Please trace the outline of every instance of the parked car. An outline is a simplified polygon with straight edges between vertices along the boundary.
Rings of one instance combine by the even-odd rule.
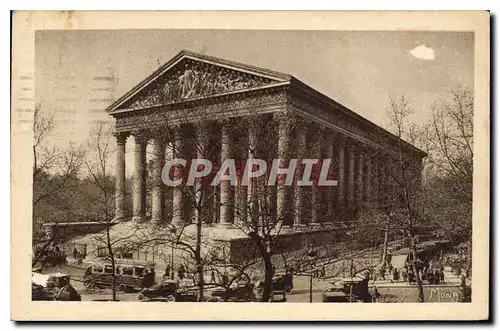
[[[120,290],[124,292],[130,292],[136,290],[140,290],[146,287],[150,287],[154,285],[155,275],[155,263],[151,262],[122,259],[115,259],[115,286]],[[84,286],[89,289],[96,288],[108,288],[112,287],[113,281],[112,266],[110,261],[102,260],[93,262],[88,268],[84,276]]]
[[[272,287],[273,291],[284,291],[288,295],[292,294],[293,290],[293,277],[292,273],[286,273],[282,274],[278,274],[273,278],[273,282]],[[265,282],[262,280],[255,283],[255,289],[257,297],[261,297],[263,293],[263,290]]]
[[[322,302],[372,302],[372,297],[369,292],[368,283],[368,279],[364,279],[359,277],[347,277],[349,278],[344,278],[335,282],[331,282],[329,286],[324,290]]]
[[[149,288],[142,289],[138,295],[138,299],[141,301],[164,301],[173,302],[177,301],[184,302],[195,302],[198,298],[198,294],[197,290],[193,289],[179,287],[178,281],[173,280],[166,280],[161,283],[153,286]]]
[[[33,283],[32,284],[32,301],[53,301],[55,300],[55,296],[54,292],[41,285]]]
[[[71,284],[70,281],[70,277],[68,274],[60,273],[45,275],[37,273],[32,273],[32,300],[41,301],[50,301],[54,300],[59,301],[81,301],[81,296]]]
[[[252,284],[245,282],[239,282],[233,287],[226,288],[224,287],[220,287],[214,288],[211,292],[211,297],[216,298],[220,301],[244,301],[248,302],[251,301],[255,301],[256,296],[254,292],[254,287]]]
[[[286,296],[286,291],[284,290],[274,290],[271,294],[270,298],[270,302],[285,302],[287,301]]]

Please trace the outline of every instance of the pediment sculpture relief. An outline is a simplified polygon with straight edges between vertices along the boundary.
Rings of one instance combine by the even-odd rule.
[[[224,68],[213,65],[202,64],[194,62],[187,62],[179,64],[154,82],[135,98],[129,102],[126,108],[140,108],[147,107],[215,95],[227,92],[248,89],[273,83],[271,79]]]

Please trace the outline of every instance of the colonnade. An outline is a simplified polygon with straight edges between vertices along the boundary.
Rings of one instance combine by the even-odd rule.
[[[131,135],[135,143],[133,181],[132,220],[142,222],[146,220],[146,195],[151,192],[151,220],[158,223],[166,222],[166,205],[171,207],[171,222],[177,225],[191,223],[193,216],[203,213],[204,222],[226,227],[236,226],[240,223],[249,222],[267,202],[265,213],[285,228],[301,229],[329,225],[355,218],[363,209],[383,203],[383,193],[387,186],[386,165],[387,159],[382,153],[352,137],[329,129],[320,129],[319,124],[296,119],[281,113],[272,113],[260,122],[245,126],[245,145],[235,146],[234,121],[239,119],[216,121],[191,126],[192,132],[187,135],[181,126],[167,131],[174,132],[166,140],[164,131],[138,130],[115,134],[117,145],[115,215],[116,220],[128,218],[125,212],[126,181],[125,158],[126,142]],[[167,186],[161,181],[167,146],[173,151],[172,157],[181,158],[190,155],[197,158],[206,158],[204,151],[211,150],[220,162],[226,159],[241,157],[248,159],[261,158],[259,151],[265,150],[269,168],[273,157],[279,159],[280,168],[286,168],[289,159],[297,159],[299,165],[303,158],[332,159],[331,168],[338,182],[338,186],[299,186],[295,180],[294,185],[286,185],[284,176],[279,176],[275,187],[266,187],[267,200],[263,201],[259,182],[250,181],[247,186],[232,186],[225,180],[217,187],[209,187],[206,182],[197,183],[196,187],[190,188],[183,185],[172,188],[171,203],[165,203]],[[211,201],[200,208],[193,203],[191,207],[192,213],[186,213],[187,190],[205,195]],[[146,151],[149,143],[153,144],[152,170],[146,170]],[[270,124],[274,131],[274,142],[262,134],[262,123]],[[148,173],[152,176],[150,190],[146,190],[146,177]],[[181,176],[181,168],[177,167],[173,170],[176,177]],[[241,126],[237,135],[242,135]],[[219,141],[214,141],[215,136]]]

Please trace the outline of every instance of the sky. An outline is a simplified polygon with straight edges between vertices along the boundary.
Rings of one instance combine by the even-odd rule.
[[[386,112],[389,96],[404,94],[410,98],[414,112],[413,121],[420,123],[428,119],[432,102],[449,97],[449,92],[459,85],[473,90],[474,62],[474,35],[468,32],[407,32],[315,31],[207,30],[125,30],[49,31],[45,30],[35,33],[35,101],[41,103],[44,110],[56,113],[56,125],[53,138],[54,144],[67,144],[70,139],[79,142],[86,141],[90,129],[95,121],[113,121],[103,109],[118,98],[183,49],[206,54],[290,74],[312,87],[380,126],[387,127]],[[106,75],[115,74],[116,81],[94,81],[93,77]]]

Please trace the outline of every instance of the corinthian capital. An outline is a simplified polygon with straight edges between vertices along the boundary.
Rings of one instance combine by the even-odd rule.
[[[114,134],[115,138],[118,145],[122,145],[126,144],[126,141],[130,134],[129,132],[117,132],[115,133]]]

